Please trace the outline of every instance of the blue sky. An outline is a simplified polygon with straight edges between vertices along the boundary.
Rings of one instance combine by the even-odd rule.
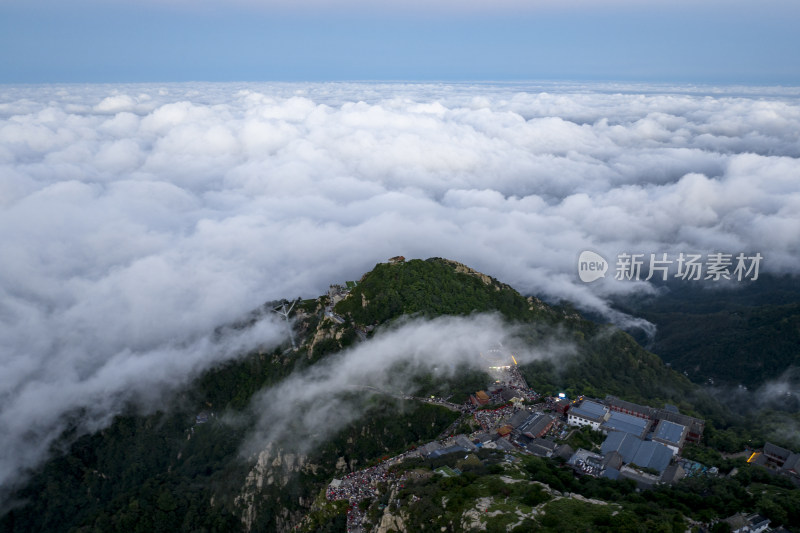
[[[389,0],[369,8],[355,0],[337,3],[263,1],[133,2],[129,0],[58,2],[48,0],[0,1],[0,83],[75,82],[325,80],[521,80],[540,79],[623,80],[800,85],[800,9],[791,2],[771,0],[757,6],[735,0],[725,2],[595,1],[566,0],[553,8],[548,1],[522,3],[511,0],[487,8],[476,2],[440,2],[435,9]]]

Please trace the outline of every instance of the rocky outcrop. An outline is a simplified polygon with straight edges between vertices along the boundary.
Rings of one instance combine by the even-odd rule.
[[[487,511],[493,500],[493,499],[489,497],[484,498],[479,498],[476,502],[475,507],[467,510],[463,513],[461,520],[461,526],[463,530],[471,531],[478,530],[486,530],[486,522],[485,520]]]
[[[456,272],[463,273],[479,278],[485,285],[495,285],[495,289],[499,290],[502,285],[498,282],[489,276],[475,270],[461,263],[447,259],[442,259],[443,262],[453,267]]]
[[[235,503],[241,510],[241,517],[246,531],[250,531],[257,517],[259,499],[263,497],[263,491],[271,486],[279,488],[285,487],[298,472],[315,472],[319,466],[308,462],[307,456],[295,453],[287,453],[273,444],[269,444],[263,451],[259,453],[255,464],[248,474],[241,492],[235,499]],[[286,516],[276,517],[276,525],[281,530],[287,530],[292,528],[294,524],[293,517],[286,512]],[[307,507],[311,505],[311,501],[306,502],[301,500],[297,503],[302,507]]]
[[[337,334],[335,325],[331,320],[326,318],[319,324],[309,345],[308,352],[310,358],[313,353],[315,346],[324,339],[333,338]]]
[[[407,531],[405,524],[405,520],[402,513],[396,515],[388,512],[383,514],[380,523],[374,531],[377,533],[402,532]]]
[[[530,295],[527,299],[529,306],[529,310],[537,310],[544,311],[549,309],[547,305],[541,300]]]
[[[405,525],[408,517],[403,510],[398,510],[396,514],[390,511],[390,506],[387,506],[377,527],[372,530],[377,533],[402,532],[408,531]],[[394,501],[397,496],[397,489],[393,488],[391,492],[389,500]]]

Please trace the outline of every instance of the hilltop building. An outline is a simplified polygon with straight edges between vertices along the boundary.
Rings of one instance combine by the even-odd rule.
[[[512,415],[508,421],[508,424],[515,428],[519,428],[522,424],[526,422],[531,415],[530,411],[523,410],[519,410]]]
[[[550,415],[538,413],[534,413],[529,416],[524,423],[519,426],[518,431],[524,435],[531,439],[536,439],[546,434],[552,427],[555,421],[555,419]]]
[[[479,391],[469,397],[472,404],[476,406],[480,405],[482,406],[488,404],[490,400],[490,396],[484,391]]]
[[[567,462],[578,474],[599,477],[603,469],[602,463],[604,459],[599,455],[584,449],[578,449]]]
[[[618,453],[625,464],[634,464],[640,467],[657,470],[661,475],[671,462],[673,455],[671,450],[663,444],[651,441],[645,441],[629,433],[621,432],[611,432],[600,447],[604,456],[612,452]]]
[[[500,391],[501,397],[504,401],[509,402],[517,398],[524,400],[524,396],[517,391],[513,389],[509,388],[505,388]]]
[[[793,453],[790,450],[780,447],[769,442],[766,442],[763,451],[765,457],[778,468],[782,468]]]
[[[607,396],[604,402],[610,410],[657,422],[664,420],[687,427],[687,431],[684,440],[690,442],[700,442],[701,440],[705,425],[705,421],[701,419],[678,413],[676,407],[671,405],[662,409],[654,408],[633,403],[622,400],[613,396]]]
[[[754,514],[746,515],[742,513],[738,513],[721,521],[728,524],[732,533],[760,533],[767,530],[770,520],[758,514]]]
[[[569,425],[580,426],[589,426],[596,431],[600,425],[607,421],[610,415],[607,407],[599,403],[588,400],[584,400],[580,405],[571,407],[568,413],[568,421]]]
[[[430,453],[427,457],[429,459],[436,459],[440,457],[454,453],[469,453],[469,450],[459,445],[454,445],[444,448],[438,449]]]
[[[675,456],[679,454],[683,447],[688,431],[688,427],[665,420],[660,420],[657,425],[652,436],[652,440],[663,444],[670,448]]]
[[[337,284],[334,284],[329,286],[328,294],[330,302],[330,306],[332,307],[345,298],[351,293],[347,288]]]
[[[554,441],[538,438],[529,441],[523,446],[526,450],[534,455],[547,458],[552,457],[558,447],[558,446]]]
[[[611,411],[607,419],[599,427],[600,430],[607,434],[612,431],[616,431],[629,433],[641,439],[648,433],[650,426],[650,420],[619,412]]]
[[[443,448],[443,446],[435,441],[426,444],[418,448],[418,452],[421,457],[425,458],[434,452]]]
[[[554,403],[553,406],[554,411],[562,415],[566,415],[571,405],[569,401],[565,399],[560,399]]]
[[[762,452],[754,452],[747,460],[748,463],[766,468],[768,471],[788,476],[796,485],[800,486],[800,455],[789,450],[766,441]]]

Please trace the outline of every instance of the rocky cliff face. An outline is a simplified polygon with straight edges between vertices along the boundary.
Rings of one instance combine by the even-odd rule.
[[[489,276],[471,268],[461,263],[447,259],[442,259],[443,262],[453,267],[456,272],[471,275],[481,280],[485,285],[490,286],[494,285],[495,290],[499,290],[502,288],[512,289],[509,286],[501,283]]]
[[[279,490],[287,486],[291,479],[301,472],[315,474],[319,466],[308,461],[308,457],[302,454],[288,453],[272,443],[259,453],[255,464],[248,474],[241,492],[235,501],[241,512],[242,521],[247,531],[251,531],[258,516],[261,500],[274,489]],[[279,531],[290,531],[303,515],[302,512],[291,513],[288,509],[284,509],[281,516],[274,517],[276,526]],[[300,497],[297,503],[302,508],[308,508],[314,500]]]
[[[390,511],[390,506],[387,506],[384,511],[379,523],[373,531],[376,533],[403,532],[408,531],[405,524],[408,518],[405,510],[400,509],[395,512]],[[397,498],[397,489],[393,487],[389,500],[392,501]]]

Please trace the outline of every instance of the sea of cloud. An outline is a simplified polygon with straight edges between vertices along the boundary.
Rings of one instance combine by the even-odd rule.
[[[267,319],[257,329],[218,342],[209,336],[215,327],[237,320],[267,300],[321,295],[329,283],[355,278],[390,256],[454,258],[526,292],[571,302],[624,323],[608,306],[609,296],[654,290],[645,282],[613,281],[613,266],[606,278],[586,285],[576,275],[577,255],[587,248],[612,259],[619,253],[762,253],[761,271],[798,273],[800,253],[800,90],[783,88],[527,84],[336,84],[243,84],[2,86],[0,95],[0,486],[39,462],[73,413],[81,412],[87,429],[99,427],[128,402],[148,402],[214,364],[251,348],[278,343],[282,329]]]

